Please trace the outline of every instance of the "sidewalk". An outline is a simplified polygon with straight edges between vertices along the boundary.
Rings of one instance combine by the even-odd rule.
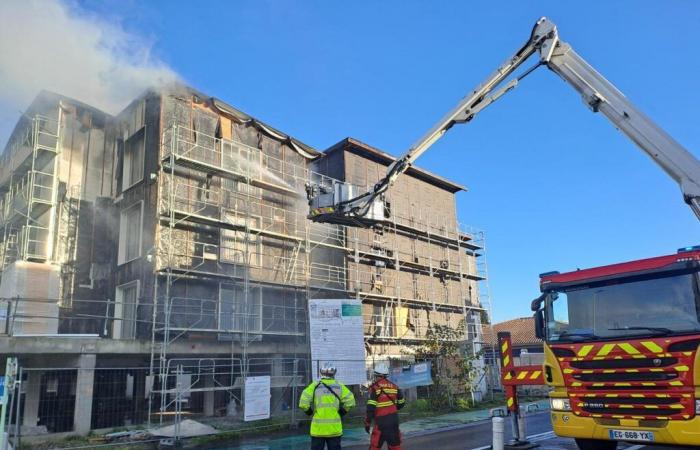
[[[401,431],[406,438],[413,435],[437,432],[441,429],[447,429],[473,422],[489,419],[489,409],[478,410],[448,414],[439,416],[408,420],[405,416],[401,417]],[[249,439],[247,443],[243,443],[232,446],[221,447],[216,450],[304,450],[309,448],[309,435],[296,435],[268,440],[258,437]],[[353,427],[344,429],[343,446],[348,446],[369,443],[369,437],[363,427]],[[548,409],[548,400],[537,402],[540,410]]]

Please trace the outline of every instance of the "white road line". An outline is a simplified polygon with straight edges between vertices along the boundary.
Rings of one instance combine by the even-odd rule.
[[[551,438],[555,436],[553,431],[548,431],[550,432],[546,432],[533,435],[527,436],[527,439],[532,442],[542,441]],[[491,444],[486,446],[470,449],[473,450],[486,450],[491,449]],[[635,449],[624,449],[627,450],[637,450]]]
[[[528,436],[527,437],[528,440],[535,440],[548,439],[555,436],[553,431],[548,431],[550,432],[546,432]]]
[[[623,450],[637,450],[642,449],[646,446],[644,445],[636,445],[631,447],[627,447]]]

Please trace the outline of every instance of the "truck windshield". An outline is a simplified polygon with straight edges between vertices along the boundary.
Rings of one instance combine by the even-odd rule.
[[[550,293],[546,301],[547,333],[548,341],[575,341],[605,339],[638,335],[663,335],[687,333],[700,330],[700,297],[697,272],[626,282],[608,282],[604,285],[577,287]]]

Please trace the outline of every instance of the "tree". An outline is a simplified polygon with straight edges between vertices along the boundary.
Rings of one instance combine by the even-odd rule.
[[[417,359],[432,360],[433,385],[431,399],[433,407],[440,408],[448,407],[453,408],[455,394],[461,392],[469,393],[473,404],[474,398],[475,383],[484,370],[476,363],[480,360],[482,352],[470,349],[465,344],[465,321],[461,320],[457,328],[436,324],[430,325],[426,333],[426,341],[416,349],[415,355]]]

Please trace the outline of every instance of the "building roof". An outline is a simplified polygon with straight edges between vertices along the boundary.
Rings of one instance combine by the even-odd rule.
[[[396,157],[358,140],[351,137],[347,137],[325,150],[324,153],[329,154],[336,151],[341,150],[349,151],[388,166],[390,164],[396,160]],[[414,166],[408,169],[407,173],[415,177],[454,193],[468,190],[465,186],[461,185],[428,171]]]
[[[484,326],[484,330],[483,334],[484,340],[488,345],[496,345],[497,339],[497,333],[507,331],[511,333],[511,339],[514,347],[519,347],[538,346],[542,345],[542,341],[535,336],[535,323],[533,317],[522,317],[495,324],[492,326]]]

